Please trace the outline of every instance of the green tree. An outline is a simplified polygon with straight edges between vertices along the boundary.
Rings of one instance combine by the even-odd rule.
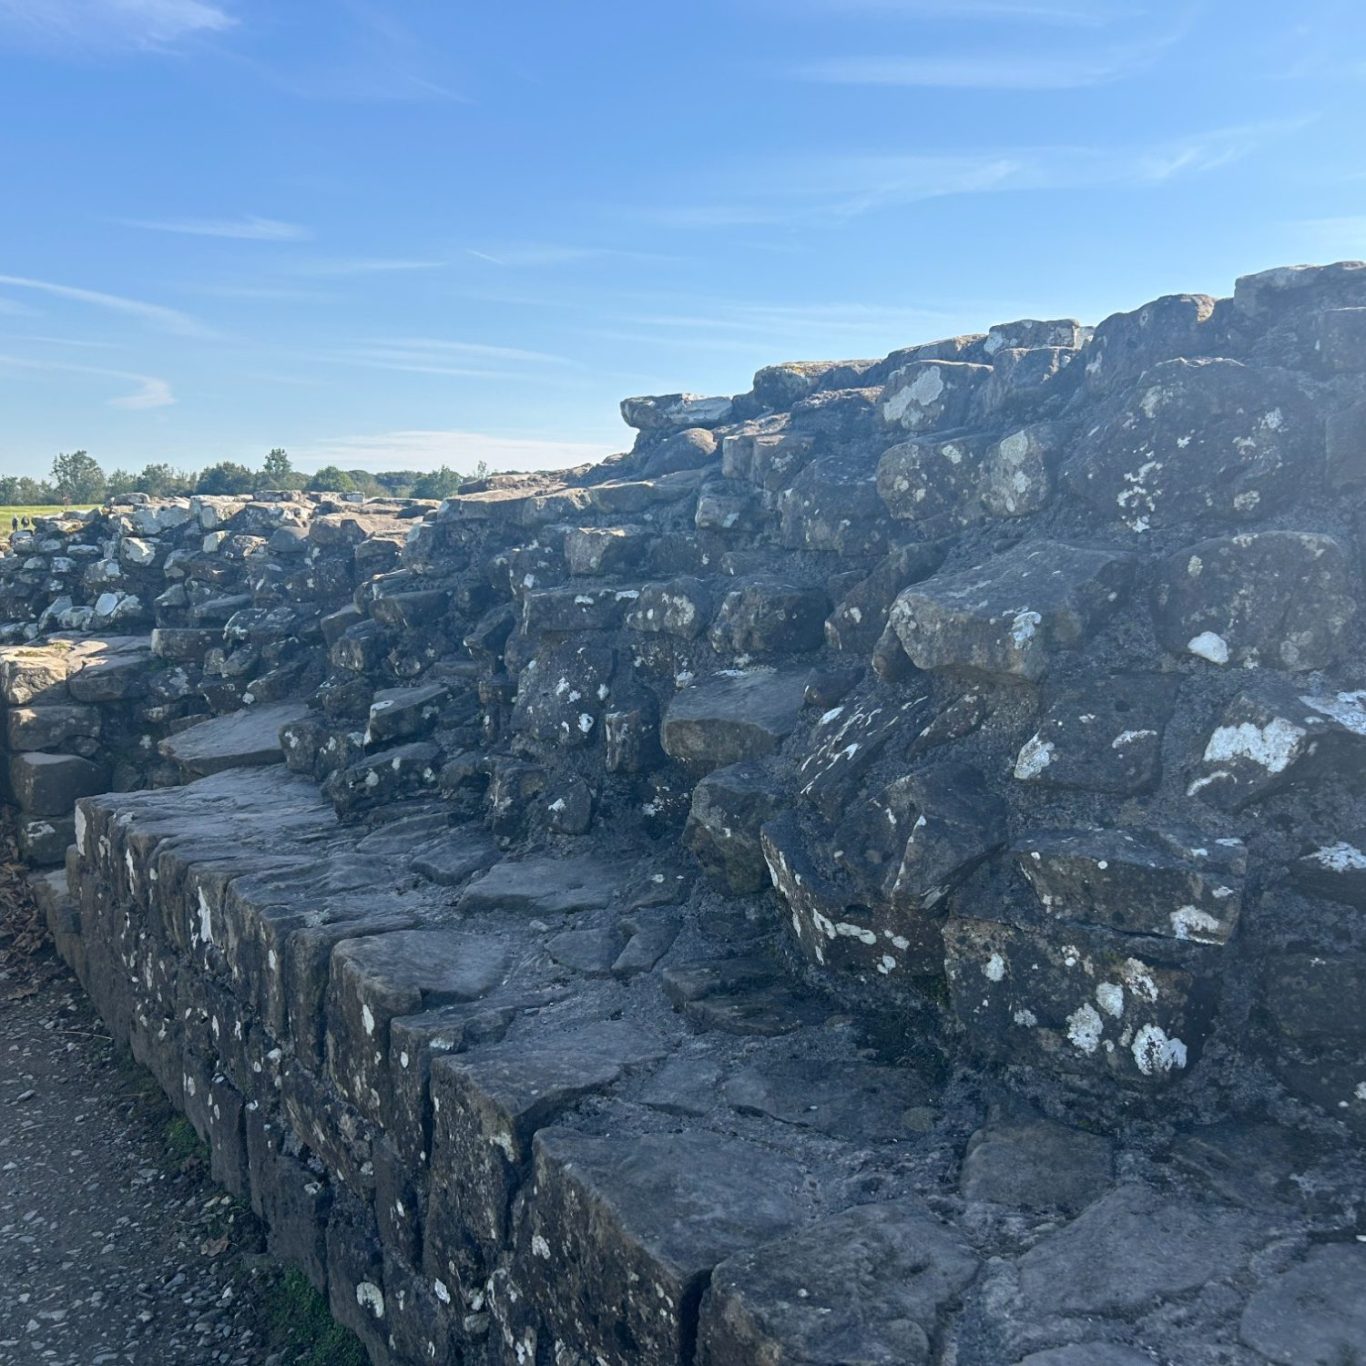
[[[225,461],[209,467],[200,472],[195,483],[195,492],[202,494],[237,494],[253,492],[257,481],[255,473],[243,464]]]
[[[464,480],[463,476],[448,466],[443,466],[438,469],[421,474],[411,485],[410,496],[421,499],[442,499],[450,497],[458,492]]]
[[[83,449],[69,453],[59,454],[53,461],[51,475],[54,491],[58,499],[69,499],[73,502],[90,503],[99,502],[105,496],[106,480],[104,472],[98,463]]]
[[[115,469],[107,476],[105,493],[107,497],[114,497],[140,490],[139,477],[130,472],[122,469]]]
[[[307,486],[309,490],[321,492],[356,492],[356,485],[351,475],[334,465],[321,468],[310,479]]]
[[[286,489],[292,487],[294,473],[291,460],[286,450],[282,448],[273,448],[267,455],[263,463],[262,474],[267,486],[276,489]]]

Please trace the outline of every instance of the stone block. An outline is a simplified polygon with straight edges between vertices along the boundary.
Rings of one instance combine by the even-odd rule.
[[[662,725],[661,737],[664,750],[672,758],[698,774],[749,759],[758,759],[775,752],[796,727],[804,699],[807,671],[780,671],[761,667],[714,675],[678,693],[669,704]]]
[[[33,817],[67,817],[73,812],[77,799],[106,791],[109,784],[109,771],[106,764],[77,756],[39,753],[24,753],[11,756],[9,763],[10,784],[15,803],[25,815]]]

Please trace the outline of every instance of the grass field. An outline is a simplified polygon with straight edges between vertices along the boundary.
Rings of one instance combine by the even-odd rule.
[[[56,516],[66,512],[73,512],[86,510],[81,508],[65,508],[61,505],[35,506],[5,505],[0,507],[0,531],[9,530],[13,519],[27,516],[31,519],[35,517],[47,517]]]

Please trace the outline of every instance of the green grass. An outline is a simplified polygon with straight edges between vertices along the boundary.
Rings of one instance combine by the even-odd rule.
[[[0,530],[11,529],[12,519],[27,516],[31,519],[35,517],[48,517],[59,516],[65,513],[81,512],[88,509],[75,507],[67,508],[61,505],[32,506],[20,505],[0,505]]]
[[[358,1339],[331,1318],[326,1301],[299,1271],[289,1268],[275,1278],[260,1294],[271,1336],[271,1345],[286,1350],[288,1360],[300,1366],[367,1366],[367,1356]]]

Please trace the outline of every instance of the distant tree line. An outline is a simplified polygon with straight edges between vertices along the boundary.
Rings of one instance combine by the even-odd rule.
[[[102,502],[107,497],[136,492],[162,497],[202,494],[242,494],[264,489],[358,492],[368,497],[409,497],[436,500],[454,495],[469,478],[481,478],[489,472],[482,460],[472,476],[464,476],[447,466],[431,471],[414,470],[373,472],[329,465],[310,475],[295,470],[287,451],[277,447],[269,452],[259,470],[227,460],[193,473],[165,463],[149,464],[138,474],[118,468],[106,474],[101,465],[84,450],[60,454],[54,459],[48,479],[38,480],[25,476],[0,476],[0,504],[33,506],[67,503],[78,506]]]

